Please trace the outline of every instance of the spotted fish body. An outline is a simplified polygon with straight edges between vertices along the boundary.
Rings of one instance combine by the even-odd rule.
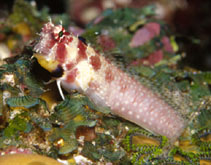
[[[34,49],[36,53],[35,56],[43,67],[51,72],[53,72],[59,68],[63,71],[62,75],[56,79],[65,90],[69,91],[75,89],[85,94],[95,103],[100,106],[110,108],[111,112],[148,130],[157,134],[166,136],[172,141],[179,137],[186,125],[185,120],[170,106],[166,102],[160,98],[148,88],[141,84],[141,83],[118,68],[103,56],[99,55],[94,49],[80,40],[76,37],[65,31],[61,25],[56,26],[50,22],[45,24],[40,35],[40,41],[35,45]]]

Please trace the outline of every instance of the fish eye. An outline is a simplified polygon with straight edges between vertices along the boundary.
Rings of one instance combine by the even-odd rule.
[[[64,31],[61,31],[58,33],[59,37],[62,37],[64,33],[62,32]]]

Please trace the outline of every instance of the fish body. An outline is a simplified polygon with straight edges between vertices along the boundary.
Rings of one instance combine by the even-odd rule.
[[[57,77],[57,81],[65,90],[69,91],[75,89],[89,97],[93,102],[99,106],[110,108],[111,112],[146,129],[157,134],[167,136],[172,142],[179,137],[183,131],[186,125],[186,121],[168,104],[151,90],[131,76],[121,70],[103,56],[96,52],[93,48],[86,44],[77,37],[68,32],[60,25],[56,26],[50,22],[45,24],[40,34],[40,41],[35,45],[34,50],[36,52],[35,56],[42,67],[53,73],[59,70],[62,74]]]

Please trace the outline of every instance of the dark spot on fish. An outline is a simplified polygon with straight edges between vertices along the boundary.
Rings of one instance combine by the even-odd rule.
[[[58,65],[56,69],[55,70],[51,72],[51,76],[54,77],[58,78],[62,76],[64,72],[64,71],[61,65]]]
[[[79,36],[78,39],[84,43],[86,45],[87,45],[86,40],[84,37]]]

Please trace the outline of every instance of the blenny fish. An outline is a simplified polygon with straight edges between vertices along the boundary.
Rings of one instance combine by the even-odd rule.
[[[180,136],[187,124],[184,118],[178,113],[166,102],[150,89],[134,78],[120,69],[114,64],[94,50],[91,46],[86,44],[84,41],[68,32],[60,25],[55,25],[51,22],[49,22],[44,25],[40,34],[40,38],[34,47],[35,54],[34,55],[37,59],[40,65],[53,74],[56,78],[58,86],[63,98],[64,97],[61,91],[61,87],[69,92],[74,89],[86,95],[98,106],[111,108],[110,109],[112,113],[132,122],[156,134],[166,136],[170,141],[174,141]]]

